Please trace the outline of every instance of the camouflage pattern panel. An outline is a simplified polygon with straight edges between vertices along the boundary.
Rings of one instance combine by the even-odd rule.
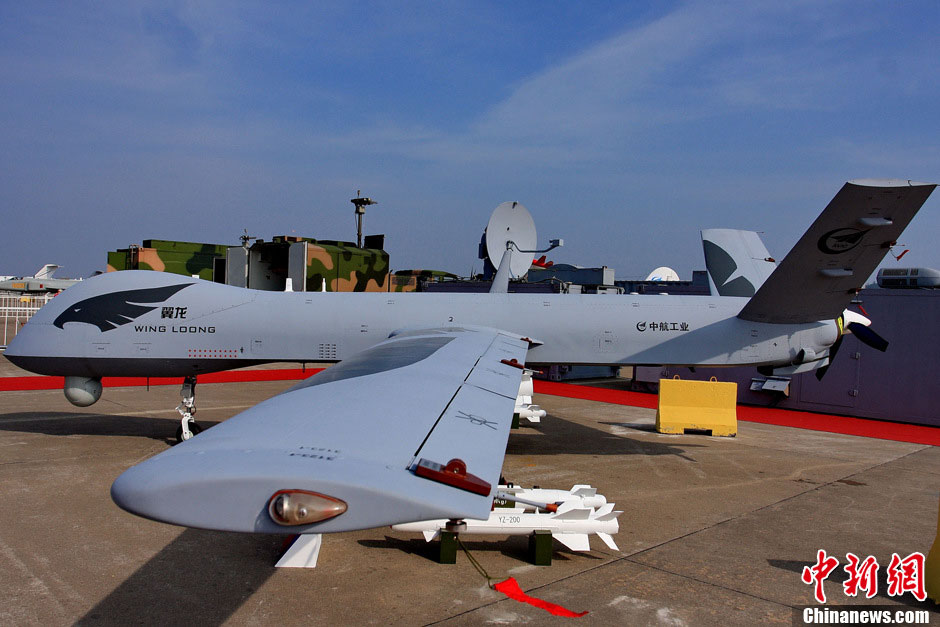
[[[108,271],[114,271],[130,269],[150,270],[175,273],[186,276],[197,275],[204,280],[213,280],[214,259],[225,258],[227,247],[223,245],[150,239],[143,241],[143,247],[133,246],[127,249],[120,249],[108,252]]]
[[[390,291],[397,292],[412,292],[417,290],[418,280],[417,276],[396,273],[390,277]]]
[[[392,291],[400,292],[411,291],[417,291],[420,287],[420,283],[433,281],[438,282],[446,280],[454,280],[458,279],[457,275],[445,271],[435,270],[415,270],[404,270],[396,271],[391,278]]]
[[[338,261],[338,268],[337,277],[333,291],[381,292],[388,291],[389,267],[389,256],[385,251],[374,249],[363,249],[350,245],[342,246],[342,251]]]
[[[144,240],[140,255],[140,261],[146,263],[155,269],[162,264],[162,271],[175,273],[187,276],[198,275],[200,279],[213,280],[214,259],[219,258],[225,258],[228,246],[215,244],[160,240]],[[149,255],[144,259],[144,250],[156,250],[156,259]]]
[[[184,253],[162,250],[157,249],[157,253],[163,265],[163,271],[174,273],[186,276],[198,275],[200,279],[213,280],[213,264],[215,257],[210,255],[191,253]]]
[[[122,250],[110,251],[107,254],[107,266],[106,271],[110,272],[129,269],[129,251],[126,249]]]
[[[179,241],[165,240],[149,239],[143,241],[143,247],[148,248],[154,248],[163,251],[170,251],[180,253],[189,253],[216,256],[224,256],[228,246],[227,245]]]
[[[389,267],[389,256],[385,251],[377,249],[362,249],[349,242],[314,240],[308,240],[307,252],[307,291],[319,291],[325,278],[328,291],[388,291]]]
[[[337,260],[340,250],[336,247],[309,240],[307,247],[306,274],[306,291],[320,291],[324,280],[326,281],[328,291],[332,291],[330,286],[337,276]]]
[[[136,264],[134,264],[133,257],[131,262],[135,269],[143,270],[164,271],[165,266],[156,249],[140,247],[136,253]]]

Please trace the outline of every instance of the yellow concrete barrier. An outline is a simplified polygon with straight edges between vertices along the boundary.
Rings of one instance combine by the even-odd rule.
[[[937,534],[933,544],[926,558],[925,567],[925,584],[927,596],[936,603],[940,603],[940,516],[938,516]]]
[[[673,379],[661,379],[660,384],[658,408],[656,419],[656,430],[660,433],[681,434],[688,430],[710,431],[713,436],[735,436],[737,431],[736,406],[736,398],[737,384],[733,382],[718,382],[714,377],[709,381],[682,380],[677,377]]]

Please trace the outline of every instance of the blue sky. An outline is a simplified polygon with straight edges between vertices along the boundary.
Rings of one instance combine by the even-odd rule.
[[[243,229],[264,238],[287,233],[329,239],[355,239],[351,199],[358,189],[380,202],[366,214],[366,233],[385,232],[393,268],[432,267],[463,274],[480,267],[475,248],[490,213],[503,200],[517,200],[533,212],[541,243],[560,236],[567,244],[552,255],[557,262],[615,267],[619,279],[643,276],[658,265],[671,265],[684,277],[703,266],[699,229],[725,227],[759,230],[772,254],[781,258],[846,180],[873,176],[940,182],[940,3],[930,2],[692,2],[686,3],[420,2],[236,2],[0,3],[0,204],[6,238],[0,250],[0,274],[31,273],[46,262],[63,264],[64,275],[79,276],[104,268],[107,251],[154,238],[236,244]],[[900,241],[911,249],[902,264],[940,268],[940,193],[934,194]]]

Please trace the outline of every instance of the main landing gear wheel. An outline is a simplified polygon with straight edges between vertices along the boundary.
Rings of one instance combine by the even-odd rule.
[[[191,422],[188,426],[188,430],[189,434],[188,437],[183,437],[185,436],[182,425],[178,426],[176,432],[176,438],[178,443],[191,438],[198,434],[202,432],[202,427],[195,422]]]
[[[190,375],[185,378],[180,391],[181,398],[181,402],[177,409],[181,416],[180,425],[177,430],[176,435],[177,442],[182,442],[192,438],[203,430],[195,421],[193,416],[196,412],[195,399],[196,375]]]

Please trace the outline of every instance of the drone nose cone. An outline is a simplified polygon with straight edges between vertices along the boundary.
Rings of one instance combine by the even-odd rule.
[[[256,531],[256,517],[264,511],[269,493],[254,499],[249,496],[252,491],[251,479],[247,477],[233,477],[232,464],[206,462],[209,456],[199,451],[185,452],[190,440],[127,470],[114,481],[111,488],[111,499],[124,510],[152,520],[189,527],[218,529],[236,531]]]
[[[229,531],[287,533],[287,529],[269,513],[269,504],[273,494],[303,483],[305,478],[295,473],[286,474],[271,469],[286,457],[268,452],[225,448],[207,449],[197,436],[127,470],[114,481],[111,488],[111,499],[124,510],[148,519],[182,526]],[[346,509],[341,510],[329,509],[330,516],[300,517],[290,525],[307,525],[337,516]],[[295,500],[309,511],[314,509],[302,496]],[[332,499],[330,505],[335,506],[339,501]]]
[[[22,354],[21,349],[22,339],[18,334],[9,341],[4,353],[5,356],[12,359],[18,357]]]
[[[160,481],[153,481],[154,477],[141,470],[141,466],[146,465],[146,463],[131,468],[118,476],[111,486],[111,497],[114,503],[126,511],[147,518],[168,522],[158,512],[159,508],[154,501],[161,491],[159,485]]]
[[[38,332],[37,325],[27,322],[9,342],[4,354],[12,363],[18,367],[35,373],[52,375],[61,373],[48,368],[49,364],[44,357],[57,355],[56,346],[49,343],[43,335]]]

